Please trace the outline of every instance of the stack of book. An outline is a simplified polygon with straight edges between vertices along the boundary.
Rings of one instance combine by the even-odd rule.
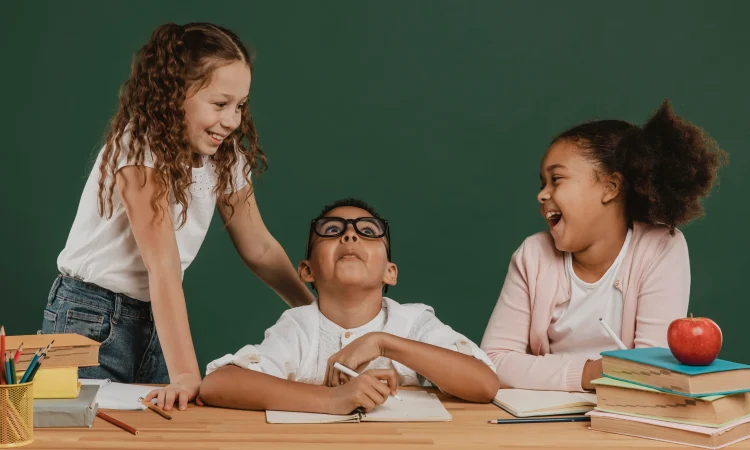
[[[718,359],[708,366],[691,366],[680,364],[667,348],[641,348],[601,353],[604,377],[593,382],[596,386],[597,408],[589,414],[592,420],[590,429],[712,449],[722,448],[750,437],[750,366]]]
[[[23,343],[23,348],[28,350],[21,353],[15,369],[21,375],[33,361],[36,349],[45,348],[51,343],[46,357],[42,361],[33,379],[34,407],[34,427],[45,427],[91,426],[96,410],[95,398],[98,386],[82,388],[78,376],[78,367],[97,366],[100,343],[78,334],[41,334],[29,335],[7,336],[6,351],[17,348]]]

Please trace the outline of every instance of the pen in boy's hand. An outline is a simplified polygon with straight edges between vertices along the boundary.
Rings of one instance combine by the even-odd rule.
[[[359,374],[355,371],[337,362],[335,363],[334,364],[334,368],[338,370],[351,377],[355,378],[359,376]],[[394,394],[393,397],[399,401],[403,401],[403,400],[398,394]]]

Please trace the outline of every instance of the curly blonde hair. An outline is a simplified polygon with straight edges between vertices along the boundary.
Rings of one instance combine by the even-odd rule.
[[[253,66],[252,58],[236,34],[222,27],[208,23],[190,23],[182,26],[171,23],[162,25],[155,29],[148,43],[139,50],[133,59],[130,76],[120,90],[119,107],[111,123],[100,165],[98,203],[100,216],[111,218],[113,206],[114,177],[121,151],[122,138],[128,133],[127,161],[143,171],[144,153],[148,148],[153,157],[157,190],[151,205],[155,214],[164,213],[158,202],[170,192],[181,206],[180,227],[185,224],[188,205],[187,187],[192,183],[191,167],[193,155],[188,141],[183,103],[189,89],[202,88],[209,83],[214,70],[237,61],[246,63],[252,72]],[[259,144],[254,123],[247,102],[242,106],[240,126],[227,137],[212,157],[216,167],[218,181],[214,191],[217,196],[217,202],[227,206],[231,216],[234,211],[230,202],[231,195],[226,192],[228,186],[235,186],[234,168],[241,154],[246,159],[241,174],[248,183],[251,171],[260,173],[267,169],[266,158]]]

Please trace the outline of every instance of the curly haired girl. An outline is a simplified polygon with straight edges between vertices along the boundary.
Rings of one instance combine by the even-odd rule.
[[[299,278],[284,250],[265,227],[258,210],[251,182],[251,171],[262,172],[267,164],[247,104],[253,66],[252,58],[236,34],[227,29],[207,23],[192,23],[182,26],[170,24],[160,25],[134,58],[130,76],[121,89],[120,102],[104,146],[84,188],[76,216],[66,244],[57,261],[60,274],[53,284],[44,313],[43,333],[77,333],[101,342],[98,367],[80,368],[81,378],[108,378],[112,381],[169,384],[168,388],[155,391],[148,396],[168,410],[177,402],[181,410],[196,397],[201,379],[188,321],[182,278],[200,248],[216,207],[243,262],[291,306],[308,304],[315,299]]]
[[[618,348],[600,325],[602,318],[628,348],[666,346],[668,323],[687,314],[690,285],[690,267],[686,239],[675,227],[703,214],[700,199],[708,194],[726,155],[701,129],[677,116],[667,101],[643,127],[618,120],[595,121],[574,127],[554,138],[541,163],[541,192],[537,195],[541,213],[551,229],[527,238],[513,255],[502,291],[488,325],[481,346],[495,364],[501,384],[506,387],[547,390],[579,391],[593,389],[592,380],[602,375],[600,352]]]

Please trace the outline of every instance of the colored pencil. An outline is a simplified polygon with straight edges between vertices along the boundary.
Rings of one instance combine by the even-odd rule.
[[[145,401],[142,397],[141,399],[141,403],[148,407],[151,410],[155,412],[165,418],[165,419],[172,420],[172,416],[161,408],[156,405],[152,404],[151,402]]]
[[[11,369],[9,360],[8,355],[4,355],[4,361],[6,376],[7,384],[13,384],[13,380],[11,374]]]
[[[564,422],[585,422],[590,421],[590,417],[586,416],[577,416],[575,417],[538,417],[526,418],[504,419],[491,420],[487,423],[496,424],[510,424],[533,423],[541,423]]]
[[[3,324],[1,327],[0,325],[0,360],[5,361],[6,342],[5,337],[5,329]],[[7,384],[8,384],[12,383],[10,379],[6,378]]]
[[[48,345],[43,351],[44,354],[46,355],[50,349],[53,344],[54,344],[55,340],[52,340]]]
[[[11,355],[7,355],[8,360],[10,368],[10,374],[12,381],[13,384],[18,384],[18,380],[17,377],[15,364],[14,360],[9,356]]]
[[[18,365],[21,354],[23,350],[23,343],[22,341],[15,353],[14,357],[14,361],[16,365]]]
[[[135,435],[139,433],[136,429],[122,422],[107,415],[100,411],[97,411],[97,416],[110,423],[118,427]]]
[[[47,354],[43,353],[39,360],[37,364],[27,378],[26,382],[32,382],[34,378],[42,363],[46,357],[46,355]]]
[[[24,383],[36,365],[42,353],[43,348],[40,348],[34,355],[32,359],[24,373],[21,379],[21,383]]]

